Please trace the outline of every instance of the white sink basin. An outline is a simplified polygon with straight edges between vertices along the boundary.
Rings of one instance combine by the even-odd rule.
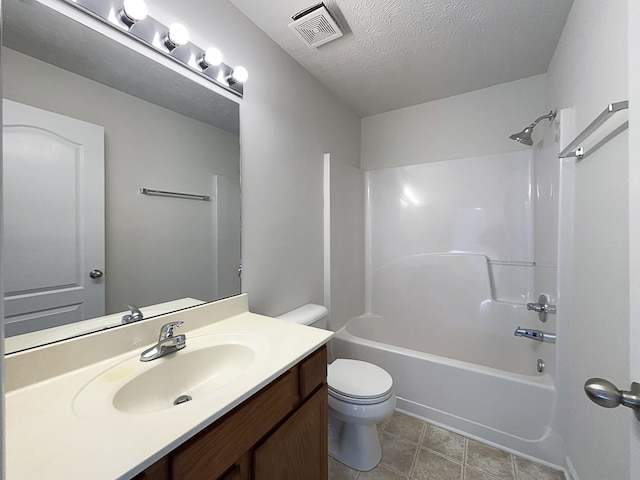
[[[139,354],[107,370],[87,384],[76,396],[73,406],[75,412],[81,416],[98,414],[102,410],[114,410],[131,414],[143,414],[161,411],[172,408],[187,408],[189,401],[196,401],[208,395],[218,392],[226,386],[240,379],[251,370],[260,366],[260,360],[266,356],[268,349],[268,342],[262,336],[244,332],[230,332],[189,338],[187,334],[187,344],[184,349],[149,362],[140,362]]]
[[[216,389],[234,379],[253,363],[255,357],[254,350],[244,345],[228,344],[226,345],[217,345],[188,352],[174,358],[163,357],[165,361],[152,364],[150,369],[126,383],[118,390],[113,399],[113,404],[116,409],[131,413],[145,413],[171,407],[180,396],[196,398],[203,394]]]

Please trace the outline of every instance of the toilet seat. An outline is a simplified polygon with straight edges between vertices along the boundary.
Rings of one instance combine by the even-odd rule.
[[[342,394],[339,392],[333,391],[330,387],[328,394],[332,397],[347,403],[355,405],[369,405],[381,403],[389,399],[394,393],[390,391],[383,395],[378,397],[369,397],[365,398],[359,397],[355,397]]]
[[[337,399],[353,404],[364,405],[380,403],[390,398],[393,394],[392,388],[393,384],[392,377],[382,368],[367,362],[349,359],[338,359],[328,366],[327,379],[329,395]]]

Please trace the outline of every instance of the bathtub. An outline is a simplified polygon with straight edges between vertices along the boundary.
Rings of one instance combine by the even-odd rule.
[[[552,428],[556,394],[551,374],[537,372],[537,358],[554,358],[554,346],[516,337],[512,334],[518,325],[541,328],[537,318],[527,311],[525,306],[498,302],[492,298],[487,276],[487,259],[479,255],[433,255],[428,258],[413,258],[411,262],[388,266],[386,275],[377,275],[372,291],[379,293],[372,306],[387,315],[368,314],[350,320],[332,338],[332,353],[335,358],[353,358],[368,361],[382,367],[392,375],[399,409],[443,427],[553,465],[562,465],[564,460],[562,441]],[[418,276],[410,274],[416,265],[424,270],[426,261],[433,282],[426,281],[424,271]],[[403,284],[392,271],[397,268],[408,281]],[[457,285],[452,294],[446,293],[451,281]],[[464,280],[461,287],[460,274]]]

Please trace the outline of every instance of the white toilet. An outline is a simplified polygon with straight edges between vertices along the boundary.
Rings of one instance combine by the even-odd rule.
[[[365,471],[371,470],[379,463],[382,453],[376,425],[392,415],[396,404],[392,378],[384,369],[367,362],[348,359],[337,359],[329,365],[327,377],[329,396],[329,455],[342,463],[356,470]],[[280,316],[276,318],[296,323],[326,329],[326,321],[327,309],[322,305],[308,304]]]

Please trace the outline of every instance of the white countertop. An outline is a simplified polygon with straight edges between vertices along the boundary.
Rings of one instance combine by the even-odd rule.
[[[329,340],[331,332],[293,324],[248,312],[246,294],[141,322],[9,356],[5,368],[9,378],[6,399],[6,452],[8,480],[49,479],[129,479],[162,457],[258,391],[310,353]],[[265,339],[267,347],[261,358],[236,379],[219,389],[181,405],[152,413],[132,414],[110,408],[110,398],[96,398],[96,413],[77,408],[76,395],[93,379],[128,359],[139,356],[143,349],[155,343],[160,325],[177,319],[185,322],[179,332],[187,335],[187,348],[171,355],[188,352],[190,339],[205,335],[233,332],[249,332]],[[170,356],[147,363],[171,360]],[[96,349],[109,349],[112,351],[95,353]],[[76,363],[69,356],[78,357]]]

